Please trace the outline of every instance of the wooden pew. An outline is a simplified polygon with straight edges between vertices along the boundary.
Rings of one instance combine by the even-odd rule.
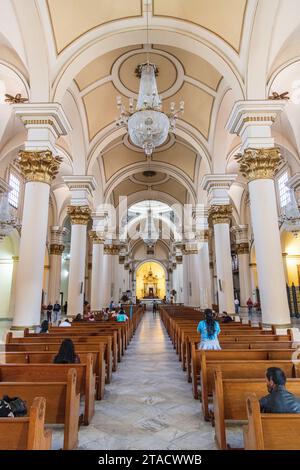
[[[6,336],[6,342],[5,349],[7,352],[14,351],[26,351],[29,344],[36,344],[39,352],[41,348],[47,351],[56,351],[59,344],[67,337],[55,337],[47,335],[38,335],[34,337],[13,338],[11,332],[8,332]],[[106,383],[110,383],[112,378],[113,365],[112,356],[112,340],[111,336],[104,336],[106,337],[96,336],[98,337],[84,338],[72,338],[75,348],[76,353],[82,351],[89,351],[90,348],[99,350],[100,352],[101,345],[104,345],[105,351],[106,375]],[[44,346],[39,347],[38,344],[44,344]]]
[[[191,370],[193,398],[198,399],[198,384],[200,381],[200,375],[202,355],[205,354],[207,360],[223,361],[224,360],[277,360],[275,359],[284,360],[291,360],[294,350],[290,349],[282,350],[281,349],[277,350],[261,349],[256,350],[252,349],[225,349],[218,351],[197,350],[193,344],[192,349],[192,365]]]
[[[4,364],[0,365],[0,382],[54,382],[66,382],[67,375],[69,370],[72,369],[76,370],[77,379],[76,382],[77,387],[76,392],[83,396],[84,396],[84,424],[88,426],[94,414],[95,404],[95,375],[93,372],[93,364],[92,355],[88,353],[87,364],[43,364],[42,366],[39,364]]]
[[[30,409],[28,417],[16,418],[0,418],[0,450],[50,450],[52,442],[52,430],[45,430],[45,420],[46,400],[42,397],[37,397],[33,399]]]
[[[266,342],[262,341],[240,342],[224,342],[220,342],[222,350],[231,349],[240,350],[251,349],[260,350],[258,349],[269,350],[278,350],[282,349],[287,350],[294,350],[292,341],[280,341]],[[193,340],[192,338],[187,344],[186,356],[186,360],[187,378],[188,382],[192,382],[192,349],[193,347],[197,350],[199,339]]]
[[[246,406],[248,419],[248,425],[244,427],[244,440],[245,450],[299,450],[300,420],[300,414],[270,414],[260,413],[260,407],[256,394],[250,394],[247,398]]]
[[[270,367],[280,367],[285,373],[287,378],[295,378],[296,374],[294,365],[292,361],[284,360],[253,360],[250,362],[246,360],[234,360],[220,361],[216,360],[207,362],[205,353],[202,355],[201,370],[201,395],[203,415],[205,420],[208,421],[212,418],[209,412],[209,396],[212,396],[214,381],[214,370],[219,367],[222,372],[222,376],[225,378],[244,378],[248,379],[253,378],[265,378],[265,371]]]
[[[76,393],[76,388],[77,374],[75,369],[69,369],[67,376],[66,381],[62,382],[0,382],[0,396],[7,395],[12,397],[17,396],[21,398],[27,402],[27,406],[31,406],[35,398],[40,395],[45,397],[47,405],[46,407],[45,422],[49,424],[64,424],[64,441],[63,450],[72,450],[77,446],[78,438],[79,407],[80,405],[80,395]]]
[[[53,345],[55,346],[53,351],[46,351],[42,350],[43,344],[37,345],[26,344],[26,351],[22,351],[0,352],[0,364],[52,364],[55,357],[58,351],[58,345]],[[81,364],[87,364],[89,356],[89,354],[92,355],[93,361],[93,371],[96,376],[96,399],[99,400],[103,399],[105,388],[105,371],[104,350],[101,344],[98,351],[92,351],[96,347],[88,348],[88,351],[78,351],[78,347],[76,348]]]
[[[266,379],[224,379],[220,368],[218,366],[214,373],[213,408],[213,418],[215,429],[215,439],[219,448],[223,450],[229,448],[226,439],[226,420],[247,420],[246,399],[249,393],[254,393],[260,398],[267,395]],[[300,397],[300,379],[295,379],[291,378],[287,382],[286,386],[288,391]]]

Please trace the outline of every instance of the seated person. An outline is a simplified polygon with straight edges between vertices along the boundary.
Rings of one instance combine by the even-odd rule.
[[[82,321],[82,316],[79,312],[74,319],[73,321],[75,322]]]
[[[94,314],[90,314],[88,320],[89,321],[95,321],[95,317]]]
[[[71,327],[71,323],[70,323],[69,319],[66,318],[66,319],[61,322],[58,326],[61,327]]]
[[[201,336],[201,341],[198,345],[199,349],[210,350],[220,350],[221,348],[218,340],[218,336],[221,330],[219,324],[215,319],[213,311],[210,309],[205,309],[204,313],[205,319],[199,322],[197,329]]]
[[[75,352],[74,344],[72,340],[70,339],[64,339],[60,346],[59,352],[58,353],[55,357],[53,362],[56,364],[76,364],[80,363],[80,359],[79,357]]]
[[[35,331],[35,333],[42,334],[48,334],[49,332],[49,324],[48,320],[44,320],[41,324],[40,328],[38,325]]]
[[[233,321],[233,318],[225,311],[223,311],[222,318],[222,323],[228,323]]]
[[[126,322],[128,319],[128,317],[123,309],[122,309],[118,312],[117,317],[117,321],[120,322]]]
[[[261,413],[300,413],[300,399],[291,393],[287,391],[285,386],[286,382],[286,377],[284,372],[279,368],[275,367],[267,368],[265,379],[266,377],[267,388],[269,395],[263,397],[259,400],[260,404]]]

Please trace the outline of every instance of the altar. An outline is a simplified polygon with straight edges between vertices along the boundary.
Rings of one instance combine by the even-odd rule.
[[[143,280],[143,299],[156,299],[160,297],[160,290],[158,286],[159,279],[157,275],[155,275],[154,276],[150,265],[150,270],[149,268],[148,274],[144,275]]]

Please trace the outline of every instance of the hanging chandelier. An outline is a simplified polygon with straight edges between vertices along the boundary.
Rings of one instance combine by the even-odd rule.
[[[143,149],[147,157],[151,156],[155,148],[163,144],[166,140],[170,131],[174,132],[176,125],[176,120],[180,114],[184,112],[184,103],[182,100],[178,110],[175,109],[175,104],[173,101],[170,106],[170,114],[165,114],[162,110],[162,103],[157,90],[156,76],[158,72],[156,65],[149,62],[137,66],[137,74],[140,78],[139,92],[135,112],[133,98],[129,98],[129,108],[127,111],[123,104],[121,97],[117,97],[117,104],[120,114],[116,123],[117,127],[127,127],[129,136],[132,143],[138,147]]]
[[[2,193],[0,196],[0,241],[4,240],[4,238],[10,234],[14,229],[19,229],[20,225],[17,219],[12,213],[10,209],[8,198],[8,193],[6,192],[7,193]]]
[[[143,149],[147,158],[150,158],[155,148],[166,142],[169,132],[174,132],[178,116],[184,112],[184,101],[180,102],[178,111],[175,108],[175,103],[171,102],[169,114],[165,114],[162,109],[162,102],[159,96],[157,87],[156,78],[158,74],[158,69],[155,64],[151,63],[149,59],[149,53],[147,53],[147,61],[138,66],[135,71],[136,75],[140,80],[139,91],[136,107],[134,111],[134,98],[129,98],[128,111],[123,104],[120,96],[117,97],[117,106],[120,114],[116,122],[117,127],[126,127],[131,141],[136,146]],[[149,9],[147,9],[147,50],[149,51],[150,47],[149,36]]]
[[[152,212],[150,202],[149,204],[149,208],[147,211],[147,218],[145,224],[145,229],[144,231],[140,233],[142,239],[148,248],[150,248],[154,246],[157,241],[159,237],[159,234],[155,226],[154,221],[152,216]]]
[[[288,203],[284,206],[283,212],[280,218],[280,221],[283,225],[283,227],[287,232],[291,232],[296,239],[298,237],[300,230],[300,212],[295,198],[294,191],[290,189],[289,192],[289,199]]]

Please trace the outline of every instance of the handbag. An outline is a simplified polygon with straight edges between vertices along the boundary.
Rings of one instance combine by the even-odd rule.
[[[27,415],[27,404],[25,401],[18,397],[9,398],[8,396],[3,396],[3,401],[7,402],[11,408],[14,417],[22,417]]]
[[[14,416],[13,412],[9,403],[4,400],[0,400],[0,418],[9,418],[14,417]]]

